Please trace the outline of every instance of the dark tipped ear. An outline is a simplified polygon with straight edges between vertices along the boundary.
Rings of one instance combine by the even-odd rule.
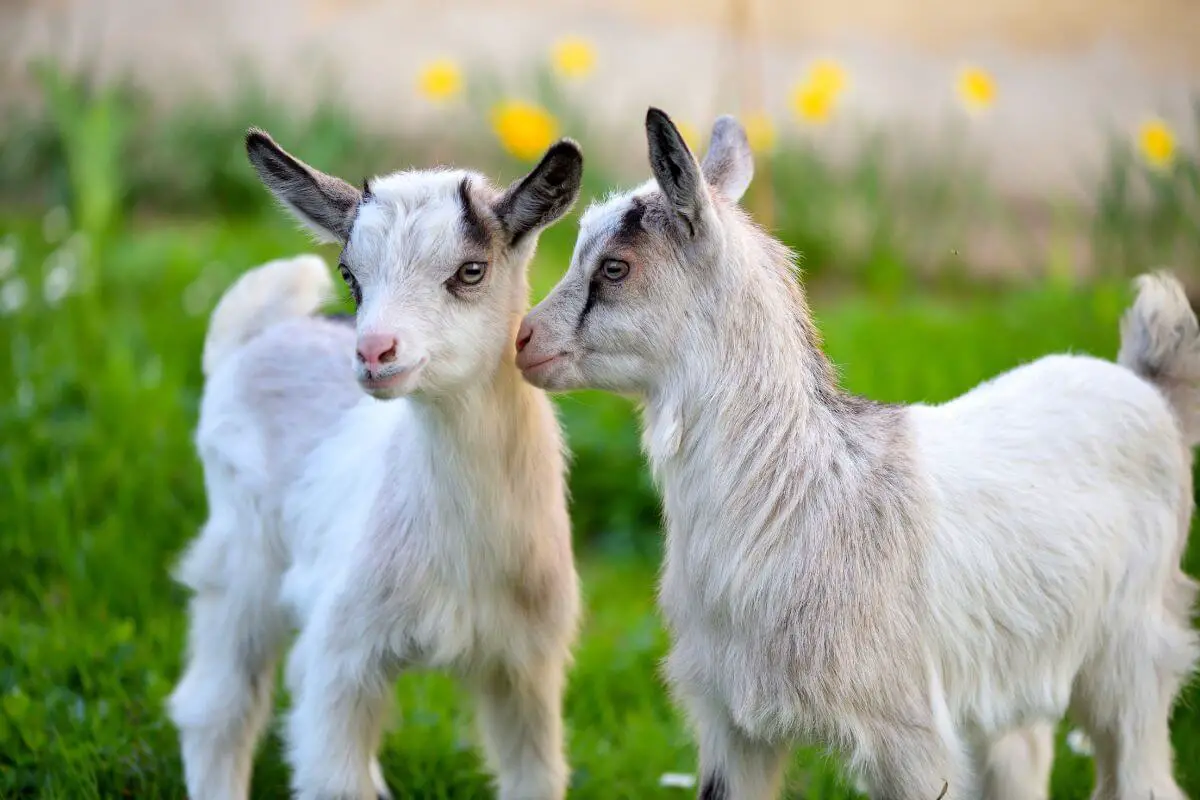
[[[702,174],[708,185],[731,201],[737,202],[747,189],[753,177],[753,157],[744,128],[734,117],[726,115],[717,119],[713,126],[710,144],[701,167]]]
[[[527,234],[547,226],[562,217],[570,208],[578,197],[582,177],[583,157],[579,146],[572,140],[564,139],[551,146],[536,167],[527,175],[510,186],[495,203],[494,211],[508,235],[511,244],[515,244]]]
[[[322,238],[345,243],[348,239],[362,196],[360,191],[341,179],[325,174],[308,166],[285,151],[264,131],[252,127],[247,133],[245,143],[249,160],[266,187],[306,225]]]
[[[651,169],[659,186],[681,219],[688,234],[694,236],[707,199],[699,166],[673,122],[663,111],[653,107],[648,110],[646,118],[646,128]]]

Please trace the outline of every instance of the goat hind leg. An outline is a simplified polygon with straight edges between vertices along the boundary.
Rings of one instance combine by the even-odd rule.
[[[750,738],[734,726],[723,709],[708,701],[695,699],[688,705],[699,739],[701,782],[698,795],[701,800],[770,800],[778,796],[784,767],[791,748],[788,744],[761,742]]]
[[[1173,757],[1169,728],[1170,711],[1184,679],[1189,675],[1196,656],[1195,634],[1186,625],[1167,620],[1154,624],[1148,614],[1145,624],[1126,634],[1113,637],[1100,656],[1091,660],[1077,677],[1072,699],[1072,711],[1092,740],[1095,750],[1096,788],[1093,796],[1099,800],[1182,800],[1186,796],[1173,778]]]
[[[180,567],[179,577],[197,591],[189,603],[189,638],[186,670],[168,701],[170,716],[178,729],[188,795],[199,799],[236,800],[247,797],[255,747],[270,715],[277,657],[288,627],[277,606],[277,579],[265,562],[258,563],[253,552],[240,555],[240,575],[215,574],[209,569],[211,548],[224,546],[209,525]]]

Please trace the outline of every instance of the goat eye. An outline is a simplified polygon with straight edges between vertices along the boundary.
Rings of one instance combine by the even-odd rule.
[[[356,306],[360,304],[362,298],[360,285],[357,280],[344,263],[338,263],[339,272],[349,289]]]
[[[466,262],[460,266],[456,274],[456,278],[459,283],[465,285],[475,285],[481,282],[486,274],[487,266],[486,262]]]
[[[628,263],[617,259],[606,259],[601,266],[601,272],[603,276],[607,281],[615,283],[622,281],[627,277],[630,271],[630,267]]]

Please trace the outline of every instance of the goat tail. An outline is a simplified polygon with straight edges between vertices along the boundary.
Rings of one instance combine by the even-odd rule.
[[[1168,272],[1141,275],[1136,281],[1137,297],[1121,321],[1121,345],[1117,361],[1157,387],[1166,397],[1181,425],[1188,446],[1200,445],[1200,323],[1191,308],[1181,283]]]
[[[288,319],[312,315],[333,295],[333,283],[323,259],[311,253],[294,257],[267,262],[241,275],[219,300],[211,316],[203,351],[202,368],[207,377],[233,352],[271,326]]]

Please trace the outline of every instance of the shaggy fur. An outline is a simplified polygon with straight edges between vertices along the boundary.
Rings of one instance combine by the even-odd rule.
[[[198,800],[246,798],[255,744],[269,716],[277,659],[292,628],[300,630],[285,670],[293,704],[285,732],[295,795],[306,800],[389,796],[376,758],[394,677],[408,668],[444,668],[462,679],[478,697],[482,740],[502,798],[557,800],[566,790],[560,698],[579,606],[565,498],[563,448],[557,423],[546,395],[525,383],[514,365],[513,335],[527,304],[526,270],[539,230],[565,212],[578,191],[582,159],[574,143],[558,143],[528,177],[505,193],[495,192],[479,174],[454,171],[400,173],[375,179],[366,195],[287,156],[262,133],[252,133],[247,145],[267,184],[310,225],[345,245],[340,266],[361,301],[353,326],[313,316],[331,283],[322,263],[310,256],[265,265],[239,279],[215,310],[205,350],[206,382],[196,440],[204,468],[211,515],[178,567],[177,578],[192,590],[187,668],[170,700],[170,715],[179,729],[189,795]],[[395,337],[394,352],[372,368],[354,355],[356,337]],[[482,281],[464,282],[460,265],[487,265]]]
[[[888,406],[852,396],[837,387],[785,248],[753,225],[736,204],[753,170],[744,134],[731,118],[718,121],[704,165],[698,165],[667,116],[651,109],[646,126],[655,181],[587,211],[568,274],[523,323],[518,361],[529,381],[552,390],[597,387],[636,394],[644,401],[644,444],[664,499],[668,530],[659,601],[674,639],[666,676],[696,728],[701,753],[701,797],[751,800],[775,796],[784,760],[796,740],[822,743],[840,752],[877,799],[933,800],[948,783],[946,798],[1046,796],[1051,723],[1069,711],[1096,741],[1098,798],[1175,800],[1184,796],[1173,779],[1167,718],[1180,685],[1191,673],[1199,648],[1189,620],[1195,588],[1178,566],[1192,511],[1190,470],[1200,364],[1196,326],[1177,283],[1165,276],[1146,280],[1127,321],[1122,365],[1083,356],[1053,355],[1009,372],[942,406]]]

